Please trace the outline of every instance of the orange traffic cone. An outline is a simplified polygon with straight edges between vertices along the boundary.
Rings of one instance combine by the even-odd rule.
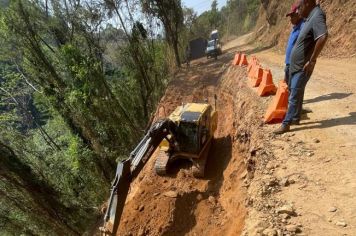
[[[247,70],[248,74],[252,69],[254,66],[259,65],[259,63],[256,57],[254,56],[251,57],[251,61],[248,65]]]
[[[240,61],[239,62],[239,66],[247,66],[248,64],[248,63],[247,59],[246,54],[242,54],[241,57]]]
[[[247,69],[248,74],[249,73],[254,65],[255,65],[255,61],[254,58],[252,58],[250,63],[248,64]]]
[[[254,87],[255,87],[259,86],[262,80],[264,71],[263,68],[258,65],[257,65],[253,67],[252,68],[248,76],[249,76],[251,86]]]
[[[268,69],[264,69],[263,72],[263,77],[258,89],[258,95],[260,96],[264,96],[270,94],[275,94],[275,93],[277,89],[273,82],[272,75],[271,71]]]
[[[282,122],[286,114],[288,106],[288,99],[289,95],[288,86],[284,80],[281,80],[279,84],[279,88],[278,89],[275,97],[274,97],[272,102],[268,108],[266,113],[264,117],[264,122],[267,123],[278,123]]]
[[[234,66],[239,65],[241,58],[241,54],[240,53],[236,53],[234,58],[233,63]]]
[[[248,65],[250,66],[251,65],[250,69],[248,71],[248,77],[250,80],[253,76],[255,70],[255,66],[251,64]]]

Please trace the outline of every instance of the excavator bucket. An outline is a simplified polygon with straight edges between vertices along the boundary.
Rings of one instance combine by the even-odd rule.
[[[118,163],[114,181],[112,182],[111,193],[108,203],[108,207],[104,217],[104,225],[99,228],[102,236],[114,236],[117,232],[127,196],[128,194],[131,182],[140,172],[162,140],[167,136],[174,125],[174,123],[166,118],[153,124],[150,129],[136,147],[131,153],[129,158],[119,163]]]
[[[124,161],[118,164],[115,178],[112,184],[111,195],[109,199],[108,206],[106,213],[104,217],[104,226],[100,228],[102,236],[110,236],[114,235],[117,231],[123,210],[126,199],[129,191],[130,181],[130,164],[129,160]],[[120,192],[117,191],[120,190]]]

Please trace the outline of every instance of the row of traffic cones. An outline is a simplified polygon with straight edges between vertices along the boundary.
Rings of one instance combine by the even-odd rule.
[[[253,56],[252,57],[251,62],[247,68],[248,75],[249,81],[252,87],[258,87],[258,88],[257,92],[259,96],[264,96],[268,95],[275,94],[277,89],[273,82],[272,74],[270,70],[262,68],[257,58]]]
[[[284,80],[280,81],[278,89],[276,87],[273,82],[272,74],[270,69],[263,68],[260,64],[258,59],[254,56],[252,56],[250,62],[247,62],[247,58],[245,54],[237,53],[233,61],[233,65],[243,66],[247,65],[247,70],[249,82],[252,87],[258,87],[257,92],[259,96],[265,96],[273,94],[277,94],[268,108],[264,118],[264,123],[276,123],[281,122],[284,118],[286,114],[288,105],[288,95],[289,97],[288,87]]]
[[[248,66],[248,63],[246,54],[236,53],[233,61],[233,65],[236,66]]]

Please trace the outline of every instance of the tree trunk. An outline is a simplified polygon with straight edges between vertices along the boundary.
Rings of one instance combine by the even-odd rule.
[[[179,67],[181,67],[181,63],[179,54],[178,43],[178,39],[176,37],[172,36],[172,44],[173,44],[172,46],[174,50],[175,58],[177,67],[181,68]]]

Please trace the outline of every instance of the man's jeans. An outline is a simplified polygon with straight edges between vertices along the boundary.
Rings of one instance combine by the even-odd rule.
[[[299,121],[301,116],[302,106],[304,98],[304,93],[306,85],[310,77],[307,77],[304,72],[304,71],[293,73],[290,77],[288,86],[290,91],[289,97],[288,110],[285,118],[283,121],[283,125],[289,125],[294,121]]]
[[[290,83],[291,85],[290,79],[290,75],[289,71],[290,65],[288,64],[287,63],[284,70],[285,74],[285,82],[286,82],[288,86],[288,90],[290,91]]]

